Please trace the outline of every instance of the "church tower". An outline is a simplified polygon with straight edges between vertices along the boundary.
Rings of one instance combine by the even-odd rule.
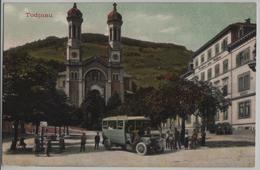
[[[82,100],[82,71],[81,44],[81,25],[83,21],[82,14],[80,10],[77,7],[76,3],[74,3],[73,7],[67,12],[68,32],[67,52],[66,59],[67,63],[66,64],[66,91],[65,89],[66,95],[70,97],[70,101],[71,101],[73,105],[78,106],[81,104]]]
[[[124,87],[123,78],[124,74],[122,65],[121,64],[122,60],[121,39],[121,27],[123,23],[121,14],[117,12],[117,5],[115,2],[113,5],[113,9],[108,15],[107,21],[109,34],[108,39],[108,54],[109,60],[108,79],[108,83],[110,83],[111,87],[111,91],[108,91],[108,92],[107,96],[111,96],[115,93],[119,94],[122,101],[124,100]]]

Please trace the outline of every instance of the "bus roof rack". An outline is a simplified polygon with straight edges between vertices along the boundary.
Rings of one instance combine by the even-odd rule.
[[[114,120],[150,120],[150,118],[143,116],[131,116],[123,115],[120,115],[116,116],[112,116],[104,118],[103,121]]]

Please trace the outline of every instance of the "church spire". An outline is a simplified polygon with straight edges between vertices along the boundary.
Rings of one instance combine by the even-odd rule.
[[[117,5],[114,1],[113,5],[114,7],[114,11],[117,11],[117,7],[116,9]]]
[[[73,8],[77,8],[76,2],[75,4],[74,2]]]

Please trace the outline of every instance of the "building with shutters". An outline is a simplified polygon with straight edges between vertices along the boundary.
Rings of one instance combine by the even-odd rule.
[[[231,105],[223,112],[218,112],[215,118],[215,123],[220,123],[227,122],[231,124],[233,128],[252,129],[254,130],[256,121],[256,72],[252,71],[248,65],[250,61],[255,59],[256,55],[256,24],[251,23],[249,18],[243,23],[234,23],[229,25],[193,53],[191,62],[188,71],[182,76],[187,79],[191,80],[195,79],[203,81],[208,81],[215,86],[222,90],[224,96],[230,99]],[[187,122],[187,127],[193,127],[194,122],[196,122],[195,116],[191,116]]]

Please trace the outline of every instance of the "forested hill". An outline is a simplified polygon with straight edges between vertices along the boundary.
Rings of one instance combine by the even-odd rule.
[[[170,43],[159,43],[144,41],[123,37],[122,39],[123,64],[125,68],[125,72],[134,76],[137,85],[146,86],[157,86],[159,82],[156,78],[157,76],[166,74],[167,73],[178,73],[184,72],[191,57],[192,51],[187,50],[184,46],[174,44]],[[50,36],[45,39],[32,42],[26,44],[18,47],[7,50],[5,53],[11,52],[18,52],[25,51],[29,53],[32,57],[39,58],[47,60],[54,60],[60,63],[64,63],[66,54],[66,49],[67,37],[59,38],[54,36]],[[84,60],[92,56],[107,56],[107,36],[100,34],[94,34],[88,33],[86,34],[82,34],[82,56]]]

